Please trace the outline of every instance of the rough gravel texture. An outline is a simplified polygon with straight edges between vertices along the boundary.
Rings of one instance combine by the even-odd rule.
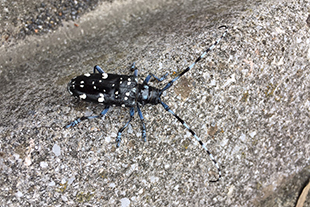
[[[2,0],[0,7],[1,14],[0,19],[0,24],[1,44],[13,43],[17,39],[25,38],[25,36],[35,34],[40,35],[44,33],[48,33],[56,30],[59,26],[63,26],[63,21],[71,20],[75,21],[81,17],[81,15],[94,9],[95,9],[99,2],[110,3],[114,0],[54,0],[47,1],[41,0],[28,0],[10,1]]]
[[[310,178],[310,67],[310,32],[306,22],[310,9],[306,1],[281,0],[272,2],[235,1],[139,1],[129,0],[102,4],[93,11],[85,14],[79,20],[66,22],[54,32],[38,36],[29,35],[23,40],[18,40],[13,44],[0,46],[0,112],[0,183],[0,206],[220,206],[294,206],[301,191]],[[130,74],[129,65],[135,61],[138,68],[141,82],[151,72],[159,76],[169,72],[168,80],[161,83],[153,82],[149,83],[160,88],[172,78],[191,63],[222,33],[216,28],[224,24],[229,26],[229,33],[210,54],[189,72],[172,88],[164,94],[163,99],[197,134],[209,148],[222,168],[223,178],[215,184],[207,181],[217,175],[216,168],[201,147],[171,114],[166,113],[162,106],[146,106],[142,108],[147,128],[147,143],[141,140],[140,122],[137,115],[129,127],[123,132],[121,148],[116,148],[115,141],[117,130],[129,117],[128,109],[114,107],[102,120],[86,121],[74,128],[66,130],[62,127],[79,116],[101,113],[103,108],[97,105],[75,101],[66,90],[66,83],[75,76],[90,71],[96,63],[109,73]],[[310,207],[310,199],[306,199],[305,207]]]

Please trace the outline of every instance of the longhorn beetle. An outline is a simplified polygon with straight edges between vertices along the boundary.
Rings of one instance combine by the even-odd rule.
[[[141,103],[142,105],[149,104],[154,105],[161,104],[165,110],[172,114],[192,135],[206,151],[218,170],[218,176],[217,180],[209,182],[219,181],[221,177],[221,171],[219,166],[215,159],[206,146],[190,127],[161,100],[161,96],[163,92],[170,88],[173,84],[176,81],[187,72],[209,52],[215,47],[226,34],[229,29],[225,26],[220,26],[219,29],[224,28],[225,30],[221,37],[198,57],[194,62],[173,79],[162,89],[156,88],[148,85],[149,80],[153,77],[160,82],[164,80],[168,74],[167,72],[163,77],[159,78],[151,73],[145,79],[142,84],[139,84],[137,79],[138,71],[135,67],[135,63],[131,66],[134,71],[134,75],[121,75],[106,73],[98,66],[95,66],[92,74],[88,73],[74,78],[68,84],[67,88],[70,94],[85,101],[97,103],[105,106],[104,110],[97,116],[85,116],[78,118],[64,127],[67,128],[72,127],[84,120],[103,117],[108,111],[110,106],[114,106],[129,107],[130,117],[126,124],[119,129],[116,139],[117,147],[120,145],[122,132],[132,120],[136,108],[142,124],[142,137],[145,142],[146,140],[146,129],[143,116],[139,106]]]

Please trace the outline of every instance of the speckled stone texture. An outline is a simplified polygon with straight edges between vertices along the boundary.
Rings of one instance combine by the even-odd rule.
[[[76,20],[80,18],[83,13],[93,10],[98,4],[98,0],[52,0],[48,1],[44,0],[26,0],[12,1],[2,0],[0,4],[1,17],[0,24],[1,44],[10,43],[14,43],[15,39],[25,38],[26,35],[41,34],[51,32],[55,30],[60,26],[63,26],[63,21]],[[105,3],[112,2],[112,0],[102,0],[100,1]]]
[[[310,67],[310,35],[306,20],[310,9],[308,1],[199,1],[152,1],[116,0],[111,3],[101,4],[94,10],[86,13],[76,20],[62,21],[63,25],[52,32],[39,35],[29,35],[24,39],[15,39],[13,44],[4,42],[0,49],[0,121],[0,206],[222,206],[294,206],[301,191],[310,178]],[[99,65],[108,73],[131,74],[130,66],[134,61],[139,69],[140,82],[151,72],[160,77],[169,71],[168,79],[162,83],[150,82],[152,86],[162,87],[179,72],[184,69],[222,34],[216,27],[224,24],[230,27],[227,35],[218,46],[163,95],[163,99],[197,134],[211,151],[222,168],[223,178],[215,184],[207,181],[217,175],[216,169],[206,153],[177,120],[160,106],[146,106],[142,107],[147,129],[147,143],[142,142],[140,121],[137,115],[129,127],[123,133],[121,146],[116,149],[115,140],[118,129],[129,117],[128,109],[113,107],[103,119],[86,121],[71,129],[62,128],[78,116],[100,114],[104,107],[74,100],[66,90],[67,81],[77,75],[92,71],[94,65]],[[310,207],[309,198],[304,207]]]

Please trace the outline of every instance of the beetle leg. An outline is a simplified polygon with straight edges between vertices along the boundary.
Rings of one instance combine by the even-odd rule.
[[[159,78],[153,74],[151,73],[147,76],[143,83],[143,84],[147,84],[151,78],[152,77],[154,77],[157,81],[161,82],[161,81],[165,80],[169,73],[167,72],[165,75],[160,78]]]
[[[100,74],[104,73],[103,69],[101,69],[101,66],[100,68],[97,64],[95,67],[94,65],[94,72],[95,74],[97,70]]]
[[[137,102],[137,110],[141,121],[142,127],[142,138],[144,141],[145,143],[146,141],[146,127],[144,122],[144,118],[141,111],[139,106]]]
[[[134,107],[131,107],[130,110],[130,118],[128,122],[121,128],[119,129],[116,140],[117,144],[117,147],[119,147],[121,140],[121,135],[124,129],[128,126],[132,119],[134,115]]]
[[[74,126],[80,123],[80,122],[88,119],[88,120],[96,118],[100,118],[104,116],[108,111],[109,110],[109,106],[106,106],[106,107],[99,115],[95,116],[85,116],[78,118],[69,124],[64,127],[65,129],[66,127],[66,129]]]
[[[135,66],[135,62],[134,62],[131,67],[132,70],[134,70],[134,75],[132,76],[137,77],[138,75],[138,70]]]

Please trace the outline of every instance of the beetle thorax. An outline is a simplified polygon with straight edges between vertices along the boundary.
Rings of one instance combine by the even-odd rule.
[[[150,104],[155,105],[160,103],[160,89],[150,86],[146,84],[138,84],[138,90],[137,101],[143,105],[148,104]]]

